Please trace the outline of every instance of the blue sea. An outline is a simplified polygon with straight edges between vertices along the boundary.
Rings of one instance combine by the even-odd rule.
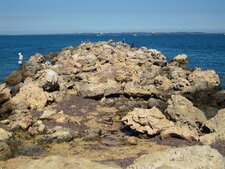
[[[225,35],[138,35],[128,34],[106,35],[98,36],[93,34],[91,35],[41,35],[7,36],[0,36],[0,83],[8,75],[14,70],[18,69],[17,60],[18,56],[18,52],[20,52],[24,55],[24,59],[28,60],[30,56],[36,53],[46,54],[50,52],[59,52],[63,47],[72,46],[77,46],[83,41],[89,41],[93,42],[102,41],[107,41],[111,39],[117,41],[122,41],[124,38],[127,44],[135,43],[135,47],[139,47],[144,46],[148,48],[156,49],[160,51],[170,60],[175,56],[179,54],[187,54],[190,62],[189,67],[193,68],[198,67],[204,69],[214,69],[219,75],[222,79],[222,88],[225,89],[225,68]]]

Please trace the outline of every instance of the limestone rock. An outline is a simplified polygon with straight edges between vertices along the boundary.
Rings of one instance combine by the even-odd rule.
[[[1,128],[0,129],[0,141],[8,141],[12,136],[12,134],[11,133],[6,131],[5,129]]]
[[[200,69],[196,69],[195,71],[191,73],[188,77],[188,80],[193,83],[197,83],[198,81],[202,80],[206,82],[210,85],[212,86],[210,87],[218,87],[220,85],[220,81],[219,77],[214,70],[209,70],[203,71]]]
[[[59,78],[58,74],[54,71],[50,69],[44,69],[46,70],[39,71],[36,75],[35,77],[36,81],[39,85],[41,87],[46,91],[50,92],[54,91],[59,90]]]
[[[41,120],[46,119],[50,119],[51,116],[56,113],[56,110],[45,110],[41,116],[40,115],[40,119],[43,119]]]
[[[209,129],[211,133],[203,135],[201,138],[201,142],[206,143],[204,144],[209,144],[213,143],[217,140],[225,140],[225,130],[224,132],[225,125],[224,120],[225,122],[225,109],[220,109],[222,110],[218,111],[217,115],[204,123],[203,125],[203,129],[205,127]]]
[[[165,115],[170,119],[177,122],[178,121],[182,123],[188,124],[196,128],[198,128],[198,124],[202,124],[203,123],[207,120],[203,112],[195,107],[194,108],[193,103],[184,97],[180,95],[172,95],[168,102],[168,106],[166,110],[165,111]]]
[[[182,54],[175,56],[173,59],[173,61],[184,64],[187,64],[188,62],[187,58],[188,59],[187,55],[183,54]]]
[[[10,100],[13,105],[14,105],[14,109],[20,109],[20,110],[29,108],[34,109],[40,109],[44,108],[47,103],[49,97],[48,93],[43,91],[43,89],[37,86],[34,82],[29,82],[31,83],[25,84],[25,85],[21,87],[20,92]]]
[[[4,84],[1,84],[0,87],[0,104],[1,104],[9,99],[10,99],[11,95],[10,93],[10,89],[6,87],[6,86],[5,82]]]
[[[168,90],[173,88],[173,84],[172,83],[167,77],[163,76],[157,76],[156,78],[155,76],[154,83],[157,85],[155,86],[159,86],[161,89],[165,90]]]
[[[180,138],[190,141],[197,141],[199,140],[199,136],[198,131],[194,128],[187,125],[180,124],[176,124],[173,126],[171,126],[165,129],[161,132],[161,135],[160,133],[162,139],[165,139],[173,137]]]
[[[153,153],[148,155],[145,155],[141,157],[132,165],[127,168],[128,169],[160,169],[197,169],[201,168],[208,169],[206,168],[217,169],[224,169],[225,167],[225,163],[222,155],[218,153],[218,151],[209,147],[210,146],[190,146],[192,147],[179,148],[169,149],[164,152]]]
[[[67,142],[72,140],[74,136],[71,131],[70,129],[65,128],[58,126],[54,127],[56,128],[50,129],[51,130],[47,133],[50,133],[42,140],[45,142]]]
[[[81,158],[71,157],[52,156],[37,160],[33,160],[18,167],[18,169],[57,169],[65,169],[63,168],[70,169],[109,169],[120,169],[118,168],[111,167],[86,160]]]
[[[173,122],[170,121],[166,119],[166,118],[162,113],[160,110],[155,107],[154,107],[150,109],[144,109],[136,108],[131,112],[130,112],[124,117],[122,119],[123,122],[132,129],[136,130],[142,133],[146,133],[150,135],[158,134],[159,133],[164,129],[169,127],[173,125]]]
[[[14,114],[9,117],[9,128],[12,130],[22,129],[25,130],[29,128],[34,122],[34,120],[30,112],[28,111],[24,111],[17,110],[12,113]]]
[[[10,147],[5,143],[4,142],[0,142],[0,160],[6,160],[11,157],[12,157],[12,153]]]
[[[30,57],[29,61],[31,62],[32,61],[37,61],[35,62],[40,63],[44,62],[44,56],[38,53],[36,53],[36,54]]]
[[[108,81],[107,83],[91,84],[86,84],[82,85],[78,91],[78,94],[83,97],[102,97],[107,96],[113,94],[117,94],[121,90],[122,86],[116,82],[114,81]]]

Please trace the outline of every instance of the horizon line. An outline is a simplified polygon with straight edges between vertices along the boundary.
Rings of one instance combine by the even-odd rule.
[[[19,36],[40,35],[75,35],[96,34],[102,35],[107,34],[152,34],[156,35],[165,34],[181,34],[179,35],[186,34],[198,35],[203,34],[224,34],[225,36],[225,32],[209,32],[193,31],[171,31],[167,32],[161,31],[157,32],[151,31],[153,32],[137,31],[128,32],[130,31],[126,32],[85,32],[65,33],[38,33],[22,34],[0,34],[0,36]]]

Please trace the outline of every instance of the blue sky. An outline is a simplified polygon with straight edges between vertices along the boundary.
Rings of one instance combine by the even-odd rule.
[[[193,31],[216,32],[225,32],[225,0],[0,0],[0,34],[23,34],[56,33],[108,32],[146,31],[150,32],[161,31]]]

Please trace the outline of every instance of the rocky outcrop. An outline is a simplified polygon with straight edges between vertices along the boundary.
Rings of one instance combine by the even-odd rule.
[[[175,62],[177,62],[183,64],[187,64],[188,63],[188,59],[187,55],[183,54],[181,54],[176,56],[173,58],[174,63]]]
[[[146,168],[157,169],[192,169],[205,168],[220,169],[224,169],[225,163],[222,155],[218,153],[218,151],[209,147],[210,146],[193,146],[191,147],[190,147],[170,149],[164,152],[153,153],[148,155],[145,155],[139,159],[132,165],[127,168],[128,169],[142,169]]]
[[[8,141],[12,136],[12,134],[11,133],[6,131],[5,129],[1,128],[0,129],[0,142]]]
[[[18,169],[37,169],[35,168],[44,169],[61,169],[65,168],[70,169],[91,169],[89,168],[96,169],[119,169],[119,167],[111,167],[104,165],[92,162],[91,161],[80,158],[70,157],[52,156],[37,160],[33,160],[18,167]]]
[[[35,79],[38,84],[41,88],[43,88],[44,91],[46,91],[50,92],[59,90],[59,77],[57,73],[50,69],[47,69],[40,71],[35,75]]]
[[[225,140],[225,130],[224,132],[225,124],[224,122],[225,118],[225,109],[220,109],[222,110],[218,111],[217,115],[209,120],[205,122],[202,128],[203,130],[207,130],[209,133],[200,137],[200,141],[204,143],[205,144],[211,144],[215,142],[217,140]]]
[[[155,107],[154,107],[150,109],[140,109],[136,108],[131,112],[130,112],[124,117],[123,117],[122,121],[128,126],[132,129],[133,129],[142,133],[146,133],[150,135],[154,135],[159,133],[164,129],[169,127],[173,125],[173,122],[166,119],[166,118],[160,110]]]
[[[40,139],[40,142],[43,143],[60,142],[64,142],[71,141],[74,137],[74,136],[71,130],[67,128],[64,128],[60,126],[57,126],[53,128],[48,131],[46,136],[43,137],[45,138]]]
[[[48,100],[51,99],[51,96],[41,88],[37,86],[37,84],[33,82],[31,82],[27,84],[20,88],[20,92],[13,97],[10,101],[13,106],[14,111],[16,109],[17,109],[21,110],[29,108],[32,109],[41,109],[45,107],[47,103]]]
[[[11,150],[9,146],[5,143],[4,142],[0,142],[0,160],[6,160],[10,158],[11,156],[12,158],[12,154],[13,155]]]
[[[200,125],[202,124],[207,120],[203,112],[197,108],[193,106],[193,103],[184,97],[180,95],[172,95],[168,102],[168,106],[166,110],[165,111],[165,115],[170,119],[176,122],[181,122],[179,123],[187,124],[196,128],[197,130],[199,127],[199,123]]]
[[[6,87],[6,86],[5,82],[4,84],[1,84],[0,87],[0,105],[5,102],[11,98],[10,89]]]

